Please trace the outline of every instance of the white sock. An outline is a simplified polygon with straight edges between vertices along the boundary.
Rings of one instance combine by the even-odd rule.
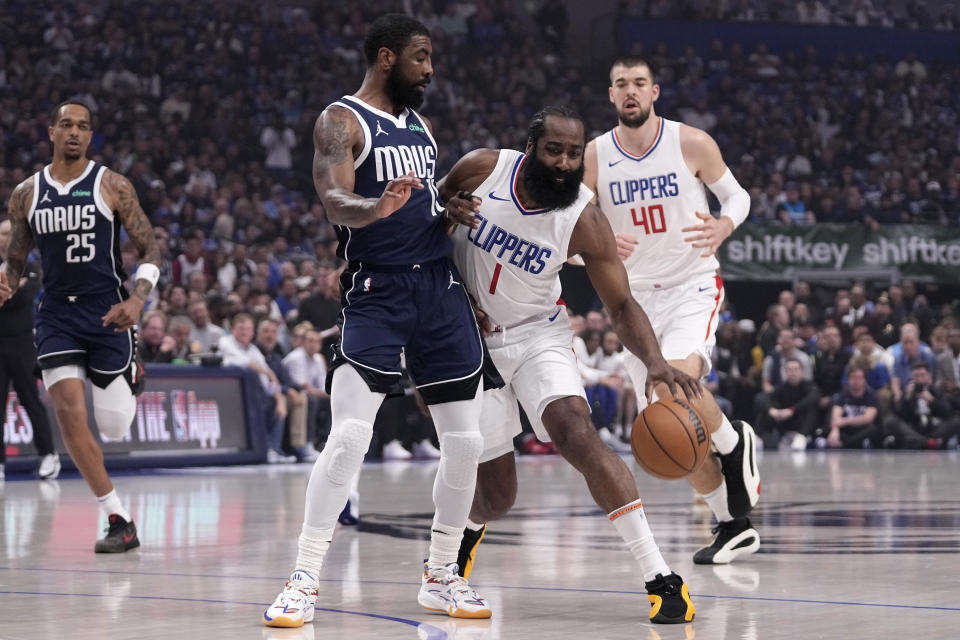
[[[466,528],[472,531],[477,532],[481,530],[485,526],[484,523],[478,523],[480,524],[474,522],[468,518]]]
[[[719,522],[728,522],[734,520],[729,511],[727,498],[728,494],[725,480],[722,480],[720,485],[713,491],[703,496],[705,500]]]
[[[332,539],[335,525],[326,528],[314,527],[304,524],[298,542],[298,554],[295,566],[297,571],[303,571],[316,582],[319,578],[319,574],[324,558]]]
[[[729,454],[738,445],[740,435],[733,429],[732,425],[727,417],[723,414],[721,425],[717,430],[711,433],[711,438],[715,448],[722,455]]]
[[[108,494],[97,498],[98,502],[103,513],[108,517],[112,514],[116,514],[123,518],[126,522],[131,522],[132,519],[128,511],[123,507],[115,490],[111,490]]]
[[[658,573],[666,576],[672,573],[660,552],[648,523],[639,498],[607,515],[640,565],[644,583],[653,580]]]
[[[456,562],[458,557],[463,533],[463,529],[439,523],[435,515],[431,529],[431,541],[428,562],[428,567],[437,567]]]

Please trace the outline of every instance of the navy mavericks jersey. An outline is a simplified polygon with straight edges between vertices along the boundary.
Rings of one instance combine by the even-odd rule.
[[[354,192],[363,197],[379,198],[390,181],[411,171],[422,181],[424,189],[413,189],[408,202],[390,216],[361,228],[335,225],[339,243],[337,254],[348,261],[387,265],[405,265],[425,263],[447,256],[451,245],[446,233],[443,210],[434,181],[437,156],[437,144],[416,111],[405,108],[397,117],[375,108],[352,96],[346,96],[332,104],[350,110],[358,119],[364,135],[364,148],[354,162],[355,172]]]
[[[41,254],[43,270],[43,286],[46,294],[58,296],[91,296],[117,291],[126,277],[123,272],[119,246],[120,222],[101,197],[101,181],[108,168],[90,160],[82,176],[64,185],[51,178],[49,165],[34,176],[34,193],[28,219],[35,243]]]

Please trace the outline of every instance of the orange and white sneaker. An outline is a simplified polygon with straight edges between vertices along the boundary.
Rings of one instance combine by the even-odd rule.
[[[467,580],[458,574],[458,567],[455,562],[439,567],[429,567],[425,559],[421,590],[418,596],[418,601],[421,606],[431,612],[448,615],[455,618],[481,619],[490,618],[492,613],[488,603],[468,584]]]
[[[270,607],[264,612],[262,620],[265,625],[272,627],[297,628],[313,621],[315,604],[318,594],[318,582],[311,577],[305,570],[295,570],[281,592]]]

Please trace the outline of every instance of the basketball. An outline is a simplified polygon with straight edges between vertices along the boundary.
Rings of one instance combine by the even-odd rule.
[[[685,477],[700,467],[708,455],[711,441],[710,434],[697,412],[685,401],[667,398],[649,405],[637,418],[632,429],[631,440],[632,451],[637,462],[648,474],[665,479],[677,479]]]

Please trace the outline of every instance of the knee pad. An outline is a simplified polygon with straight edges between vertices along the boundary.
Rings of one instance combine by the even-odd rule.
[[[475,481],[477,464],[484,447],[482,436],[478,433],[445,433],[440,436],[440,447],[441,455],[439,472],[442,476],[444,482],[453,489],[462,490],[467,488]]]
[[[136,399],[126,379],[122,376],[116,376],[107,386],[102,388],[94,384],[92,393],[95,421],[102,437],[111,440],[121,440],[127,435],[136,414]]]
[[[347,419],[333,430],[326,446],[332,447],[327,470],[328,479],[335,485],[343,485],[351,481],[361,465],[369,445],[372,436],[373,428],[369,422],[353,419]]]

